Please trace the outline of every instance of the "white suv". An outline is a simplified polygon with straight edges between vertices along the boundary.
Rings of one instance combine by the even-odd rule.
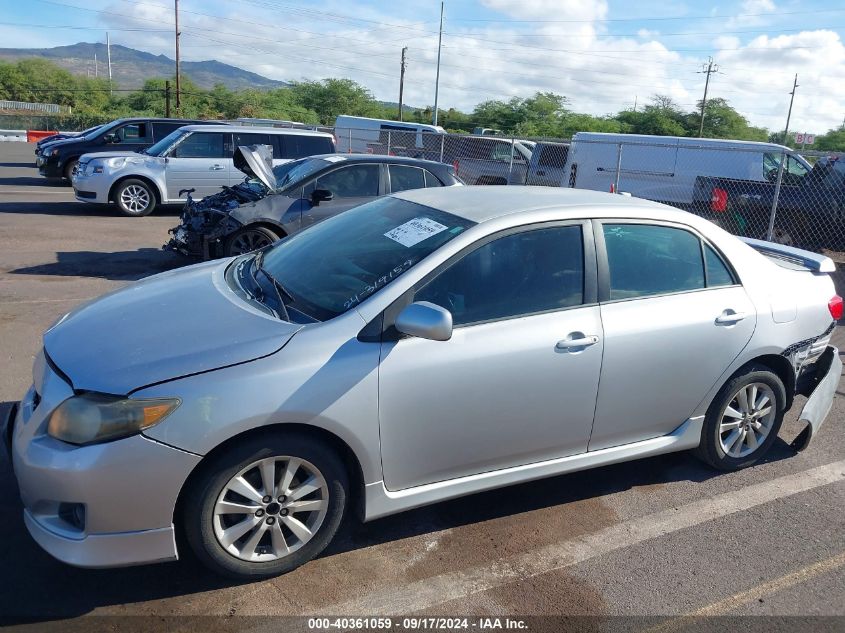
[[[178,129],[151,147],[138,153],[123,151],[90,153],[82,156],[72,178],[76,199],[85,203],[106,204],[114,203],[125,216],[147,216],[157,204],[170,204],[184,202],[187,190],[195,200],[217,192],[223,186],[237,184],[244,179],[243,173],[234,168],[232,159],[234,147],[259,144],[272,146],[275,165],[316,154],[334,153],[335,147],[333,135],[322,132],[285,128],[236,127],[228,125],[188,125]]]

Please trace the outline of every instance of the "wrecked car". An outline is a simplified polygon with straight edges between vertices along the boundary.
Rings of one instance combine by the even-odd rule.
[[[269,146],[238,146],[233,157],[235,167],[245,174],[244,182],[224,188],[218,193],[195,202],[189,195],[178,225],[169,231],[173,236],[165,248],[187,255],[209,259],[239,255],[261,248],[330,217],[383,195],[413,189],[462,185],[451,165],[418,159],[390,156],[343,154],[318,155],[290,162],[274,168]]]

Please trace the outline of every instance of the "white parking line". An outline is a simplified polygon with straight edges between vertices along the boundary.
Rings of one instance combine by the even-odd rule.
[[[350,601],[334,604],[320,610],[316,615],[386,615],[409,614],[532,577],[575,565],[608,553],[640,544],[648,540],[669,534],[773,501],[833,483],[845,481],[845,459],[795,474],[785,476],[642,517],[636,518],[578,538],[546,546],[533,551],[501,559],[486,565],[460,571],[446,573],[405,585],[379,590]]]

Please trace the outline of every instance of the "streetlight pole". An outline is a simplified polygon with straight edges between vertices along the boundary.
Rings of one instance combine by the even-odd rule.
[[[181,115],[181,99],[180,76],[180,40],[179,21],[178,4],[179,0],[175,0],[175,57],[176,69],[175,82],[176,84],[175,88],[176,94],[175,103],[177,115]]]
[[[403,96],[404,80],[406,65],[406,52],[408,48],[407,46],[402,48],[401,57],[400,77],[399,98],[399,105],[398,120],[403,122]]]
[[[433,124],[437,126],[438,120],[438,100],[439,86],[440,66],[442,42],[443,22],[444,4],[441,0],[440,25],[439,29],[437,63],[436,80],[433,119]]]

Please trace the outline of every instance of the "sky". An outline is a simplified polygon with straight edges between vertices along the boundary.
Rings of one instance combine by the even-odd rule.
[[[753,124],[781,131],[785,125],[795,73],[798,79],[790,131],[821,133],[845,121],[845,0],[466,0],[445,0],[438,106],[469,111],[479,102],[550,91],[567,96],[570,109],[601,116],[648,103],[653,94],[669,95],[685,110],[692,110],[703,95],[705,78],[702,68],[711,56],[719,69],[711,78],[708,98],[723,97]],[[368,87],[379,100],[397,101],[401,47],[408,46],[404,103],[415,106],[433,105],[440,10],[439,0],[311,0],[180,0],[181,53],[185,61],[216,59],[281,81],[348,77]],[[48,47],[84,41],[104,41],[109,30],[112,43],[174,57],[173,0],[0,0],[0,41],[4,47]]]

